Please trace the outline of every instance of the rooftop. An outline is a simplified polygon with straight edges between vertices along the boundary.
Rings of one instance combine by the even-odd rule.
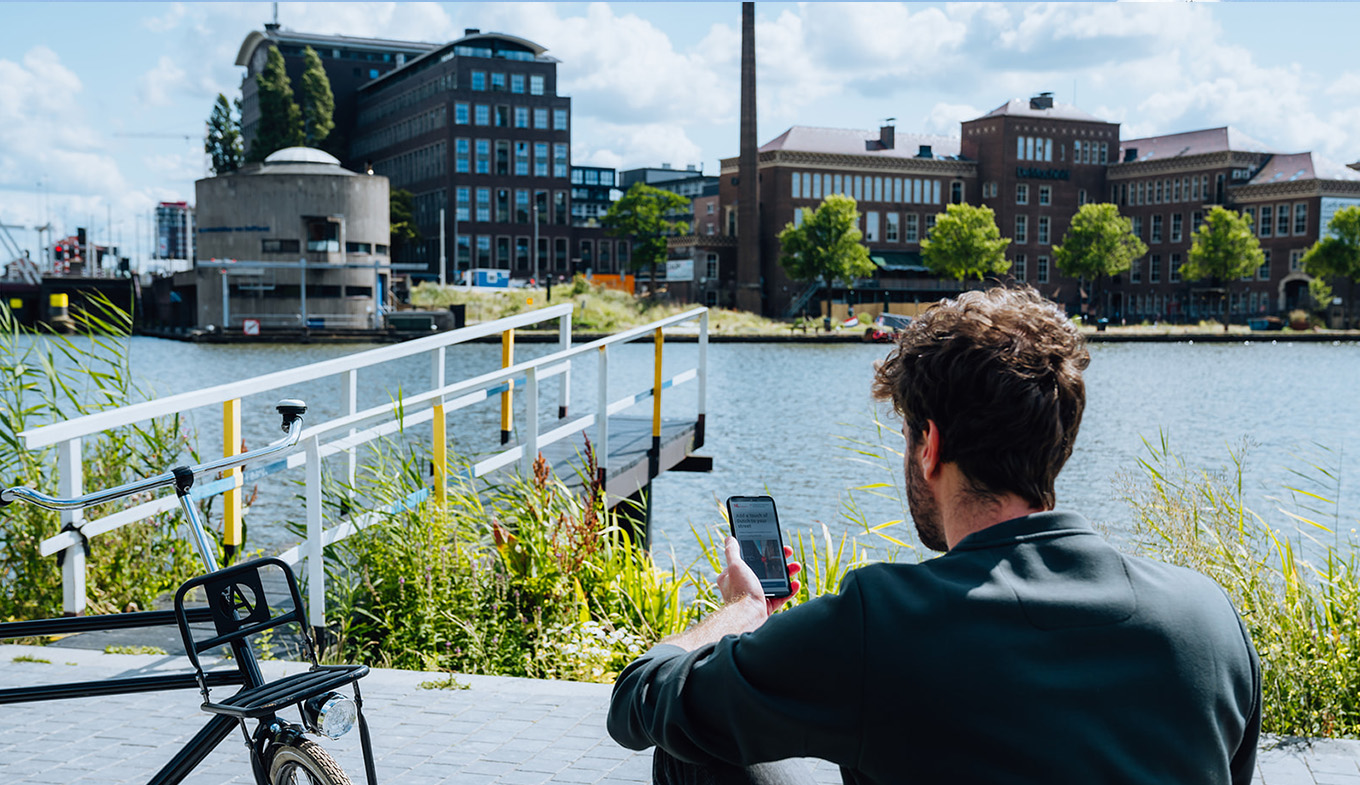
[[[235,64],[239,66],[248,66],[255,49],[264,42],[283,43],[365,49],[387,52],[402,52],[414,54],[432,50],[441,46],[434,43],[396,40],[340,35],[305,33],[279,28],[262,31],[253,31],[247,35],[239,49]]]
[[[1247,185],[1256,185],[1312,179],[1355,181],[1360,180],[1360,173],[1305,152],[1305,153],[1273,155]]]
[[[1269,146],[1231,127],[1226,126],[1187,132],[1135,139],[1121,140],[1121,150],[1118,161],[1123,161],[1127,150],[1136,150],[1137,161],[1188,156],[1225,151],[1256,152],[1266,153],[1273,152]]]
[[[1051,119],[1107,123],[1107,120],[1093,116],[1069,104],[1063,104],[1055,102],[1045,108],[1036,108],[1033,99],[1014,98],[978,119],[1006,116],[1016,116]]]
[[[917,158],[921,146],[931,146],[932,158],[956,159],[960,153],[960,141],[958,137],[923,134],[896,133],[894,147],[890,149],[866,149],[866,142],[877,142],[880,137],[879,132],[851,129],[793,126],[780,135],[760,147],[760,152],[783,150],[806,152],[902,158]]]

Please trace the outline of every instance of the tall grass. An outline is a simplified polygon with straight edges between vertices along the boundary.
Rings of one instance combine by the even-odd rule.
[[[1200,571],[1217,581],[1233,600],[1250,631],[1263,665],[1263,730],[1270,733],[1303,736],[1357,736],[1360,732],[1360,586],[1355,541],[1340,532],[1339,471],[1321,463],[1305,463],[1301,469],[1291,469],[1292,484],[1283,488],[1290,496],[1263,500],[1274,507],[1268,514],[1284,526],[1279,529],[1247,504],[1243,488],[1243,453],[1234,451],[1225,470],[1194,470],[1174,455],[1164,436],[1148,445],[1148,457],[1139,461],[1143,476],[1126,480],[1126,495],[1134,512],[1133,535],[1138,549],[1153,556]],[[1322,522],[1319,512],[1331,514],[1331,525]]]
[[[73,311],[76,335],[40,333],[22,328],[6,305],[0,303],[0,484],[31,486],[48,493],[56,493],[55,448],[27,451],[18,435],[25,429],[131,403],[144,395],[132,381],[126,342],[131,329],[131,317],[105,300],[93,300],[87,309]],[[174,529],[172,514],[162,514],[152,521],[126,526],[91,540],[87,576],[91,613],[148,608],[159,593],[175,586],[201,568]],[[27,619],[58,615],[62,609],[61,573],[56,559],[39,556],[39,544],[62,529],[58,514],[17,502],[0,511],[0,619]],[[112,486],[166,470],[190,446],[177,418],[168,418],[119,429],[87,442],[83,451],[84,485],[90,490]],[[117,500],[86,511],[87,518],[98,517],[148,499]]]

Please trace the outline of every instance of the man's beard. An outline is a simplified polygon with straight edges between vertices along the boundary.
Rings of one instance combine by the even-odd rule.
[[[942,529],[938,504],[927,486],[919,463],[913,455],[907,458],[906,481],[906,488],[908,504],[919,539],[929,549],[940,552],[948,551],[948,545]]]

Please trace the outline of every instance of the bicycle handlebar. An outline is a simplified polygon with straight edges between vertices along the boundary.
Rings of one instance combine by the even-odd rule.
[[[66,499],[49,496],[28,487],[18,486],[0,490],[0,508],[14,501],[22,501],[53,510],[81,509],[144,491],[175,484],[177,475],[182,475],[186,470],[195,477],[206,474],[232,469],[282,452],[296,445],[301,435],[303,416],[307,408],[303,401],[295,399],[280,400],[276,407],[283,419],[282,424],[285,437],[260,450],[222,458],[214,461],[187,467],[179,467],[155,476],[78,497]]]

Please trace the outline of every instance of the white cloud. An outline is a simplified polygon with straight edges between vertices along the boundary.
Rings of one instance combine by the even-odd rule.
[[[182,93],[188,86],[187,73],[169,55],[162,55],[158,61],[156,66],[144,73],[138,80],[138,99],[145,106],[167,106],[173,103],[172,95]]]
[[[162,15],[144,18],[141,23],[145,28],[157,33],[164,33],[174,30],[184,19],[186,15],[186,6],[180,2],[170,3]]]
[[[619,124],[589,119],[578,121],[576,136],[578,140],[573,149],[573,162],[578,164],[615,167],[623,169],[671,163],[675,168],[682,169],[687,165],[703,163],[703,150],[691,140],[683,128],[671,123]]]
[[[934,105],[925,116],[924,121],[920,130],[929,133],[953,136],[957,137],[960,132],[960,123],[969,120],[977,118],[985,114],[986,110],[982,110],[970,105],[941,102]]]

